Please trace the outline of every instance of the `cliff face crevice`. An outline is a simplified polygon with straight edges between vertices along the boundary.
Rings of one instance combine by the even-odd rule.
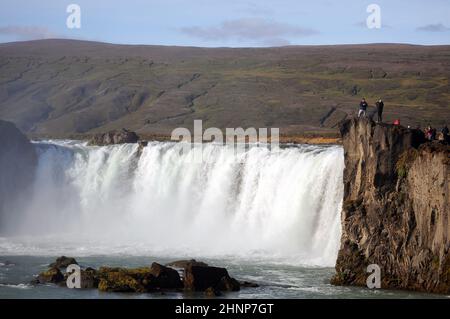
[[[449,192],[450,174],[450,146],[432,142],[426,142],[422,132],[388,124],[377,124],[367,119],[351,119],[342,123],[340,129],[342,134],[345,160],[344,181],[344,198],[342,216],[342,232],[341,245],[336,264],[336,274],[332,280],[333,284],[348,285],[366,285],[367,274],[366,269],[369,264],[377,264],[381,269],[382,287],[444,293],[450,293],[450,242],[449,238],[450,226],[449,212],[450,208]]]

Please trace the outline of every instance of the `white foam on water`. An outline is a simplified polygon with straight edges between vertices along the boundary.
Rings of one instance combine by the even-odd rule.
[[[28,289],[32,288],[32,286],[28,284],[22,284],[24,283],[18,284],[1,284],[0,282],[0,287],[14,288],[21,289]]]

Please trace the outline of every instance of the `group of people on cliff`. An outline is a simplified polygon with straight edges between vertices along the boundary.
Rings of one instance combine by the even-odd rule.
[[[431,141],[436,139],[450,143],[450,136],[449,129],[446,124],[441,130],[439,135],[437,134],[437,130],[429,125],[428,125],[424,132],[426,138]],[[382,116],[384,108],[384,103],[381,98],[375,103],[375,107],[377,116],[377,122],[382,123]],[[358,118],[367,117],[367,110],[369,106],[365,98],[360,101],[359,107]],[[395,119],[394,124],[399,125],[400,121]]]
[[[384,107],[384,103],[381,98],[375,104],[377,116],[377,122],[382,122],[382,116]],[[368,104],[365,98],[362,98],[361,103],[360,101],[359,107],[358,118],[367,116],[367,112]]]
[[[437,130],[430,125],[429,125],[425,128],[424,132],[426,139],[430,140],[430,141],[438,139],[439,140],[447,142],[450,142],[450,131],[447,125],[444,126],[441,130],[439,135],[437,134]]]

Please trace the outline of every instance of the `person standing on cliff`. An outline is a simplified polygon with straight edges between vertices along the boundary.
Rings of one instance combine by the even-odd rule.
[[[366,112],[368,105],[365,99],[366,98],[362,98],[361,103],[360,101],[359,109],[358,118],[360,118],[362,116],[366,117]]]
[[[442,129],[441,131],[442,137],[443,135],[443,139],[445,142],[449,142],[450,140],[450,138],[449,133],[450,133],[449,129],[446,124]]]
[[[376,102],[377,117],[378,116],[377,122],[382,122],[382,116],[384,105],[384,103],[381,98]]]

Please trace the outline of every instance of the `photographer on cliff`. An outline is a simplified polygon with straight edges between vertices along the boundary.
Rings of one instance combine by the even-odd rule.
[[[366,98],[362,98],[362,99],[359,105],[359,109],[358,118],[362,117],[360,116],[366,117],[366,113],[368,105],[365,99]]]
[[[376,102],[377,119],[377,122],[380,123],[382,122],[382,115],[384,107],[384,103],[381,98]]]

